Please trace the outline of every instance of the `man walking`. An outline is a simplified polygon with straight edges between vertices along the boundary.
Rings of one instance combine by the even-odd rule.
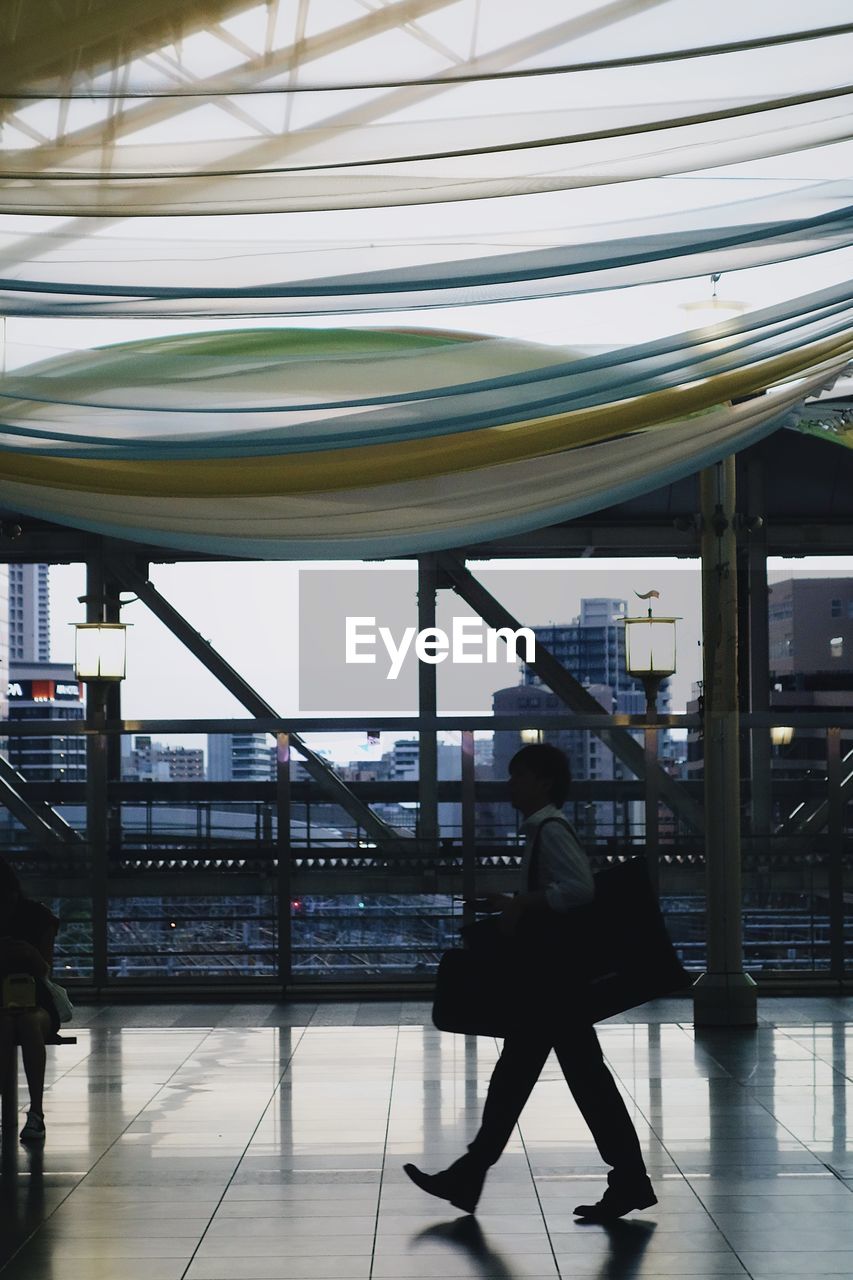
[[[543,954],[535,940],[551,934],[560,914],[592,901],[595,886],[587,858],[561,811],[572,781],[566,754],[550,744],[524,746],[510,761],[508,786],[511,803],[524,817],[525,848],[521,871],[521,891],[512,896],[490,895],[486,907],[500,913],[500,932],[515,940],[518,959],[514,1025],[492,1074],[479,1132],[462,1157],[445,1170],[429,1176],[412,1164],[404,1165],[405,1173],[423,1190],[473,1214],[489,1168],[499,1159],[552,1048],[604,1162],[611,1166],[607,1188],[599,1203],[576,1206],[574,1214],[589,1222],[606,1222],[657,1203],[644,1163],[636,1131],[612,1075],[605,1063],[594,1027],[579,1013],[577,1017],[550,1006],[548,990],[543,989]]]

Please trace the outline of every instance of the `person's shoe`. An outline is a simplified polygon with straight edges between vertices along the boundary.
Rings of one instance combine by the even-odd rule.
[[[615,1187],[609,1185],[600,1201],[592,1205],[580,1205],[575,1207],[574,1214],[585,1221],[593,1223],[604,1223],[614,1221],[633,1211],[649,1208],[658,1202],[649,1178],[644,1178],[633,1183]]]
[[[26,1122],[20,1134],[20,1140],[23,1142],[34,1141],[44,1141],[46,1134],[46,1128],[43,1116],[31,1110],[28,1114]]]
[[[455,1207],[469,1214],[474,1213],[484,1183],[487,1170],[481,1165],[474,1162],[470,1156],[463,1156],[446,1170],[432,1175],[423,1172],[411,1163],[403,1165],[404,1171],[418,1187],[429,1194],[448,1201]]]

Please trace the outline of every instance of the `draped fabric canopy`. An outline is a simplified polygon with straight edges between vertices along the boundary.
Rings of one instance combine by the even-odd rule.
[[[853,342],[853,284],[849,283],[711,327],[592,355],[517,341],[424,331],[254,329],[133,342],[29,363],[0,381],[0,443],[9,466],[11,453],[117,462],[192,462],[225,456],[231,465],[240,458],[290,458],[297,454],[329,455],[329,472],[350,473],[357,448],[395,464],[416,446],[419,459],[433,457],[442,471],[461,464],[469,454],[494,458],[496,450],[511,448],[526,456],[578,443],[562,423],[581,420],[600,434],[619,435],[640,416],[667,418],[756,392],[844,356]]]
[[[793,3],[755,8],[723,0],[699,39],[693,0],[542,0],[535,6],[509,6],[496,0],[391,0],[374,6],[246,0],[59,0],[48,10],[0,0],[0,314],[9,318],[0,387],[0,499],[7,508],[162,544],[262,556],[386,555],[469,542],[583,513],[687,473],[798,418],[803,401],[833,383],[853,357],[853,287],[841,266],[829,287],[782,290],[725,324],[594,350],[501,338],[498,307],[493,334],[460,333],[465,306],[578,298],[611,290],[614,308],[644,287],[694,276],[843,260],[853,245],[853,20],[840,0],[814,0],[806,18]],[[60,326],[111,320],[111,329],[82,346],[74,330],[60,355],[29,350],[14,328],[40,318]],[[198,330],[201,321],[326,315],[326,327]],[[411,328],[395,311],[460,308],[452,330]],[[342,317],[358,311],[390,316],[380,329],[351,329]],[[160,323],[160,337],[123,334],[123,321]],[[194,319],[191,332],[162,332],[182,316]]]
[[[0,502],[17,510],[153,543],[265,557],[334,557],[402,554],[529,529],[596,509],[684,475],[794,420],[805,397],[831,384],[852,358],[853,337],[846,306],[822,296],[795,321],[773,313],[754,331],[757,351],[749,357],[744,321],[686,335],[681,340],[592,356],[512,342],[371,331],[255,331],[122,346],[102,353],[99,368],[75,355],[46,361],[11,380],[0,463]],[[119,387],[126,396],[128,369],[137,377],[136,393],[151,397],[147,407],[100,408]],[[190,394],[194,414],[165,405],[167,390]],[[741,339],[737,368],[716,348]],[[609,382],[631,370],[619,402]],[[473,375],[496,367],[515,371],[476,380]],[[278,396],[286,388],[287,403],[272,402],[264,383]],[[370,395],[370,382],[399,390]],[[167,375],[163,388],[155,389],[158,366]],[[678,367],[677,381],[666,374],[667,361]]]
[[[777,194],[692,210],[574,228],[567,244],[565,227],[492,232],[488,238],[475,234],[413,237],[405,240],[298,240],[287,243],[210,239],[146,238],[128,233],[90,236],[86,256],[73,251],[80,234],[48,229],[24,246],[0,229],[0,257],[15,258],[14,273],[0,279],[0,308],[5,315],[170,317],[175,316],[290,316],[412,309],[550,297],[626,287],[771,264],[853,246],[853,180],[837,179]]]

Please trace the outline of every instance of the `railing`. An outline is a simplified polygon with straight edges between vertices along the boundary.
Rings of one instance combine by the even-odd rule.
[[[350,783],[353,793],[399,827],[426,802],[443,814],[438,841],[404,840],[392,852],[378,845],[339,808],[325,801],[316,783],[288,778],[249,783],[109,781],[103,796],[110,840],[100,849],[86,839],[87,783],[21,784],[23,800],[56,804],[83,839],[47,844],[10,819],[0,829],[5,854],[24,872],[29,890],[54,903],[63,919],[57,956],[68,978],[98,985],[151,982],[279,984],[283,981],[424,981],[457,932],[463,894],[515,888],[519,857],[513,816],[496,814],[504,786],[477,776],[470,763],[426,797],[417,781]],[[753,974],[845,979],[853,950],[846,905],[853,850],[852,713],[783,713],[799,734],[823,734],[825,763],[811,736],[808,773],[786,778],[795,755],[778,755],[766,778],[743,783],[744,964]],[[700,970],[704,963],[704,855],[702,838],[661,801],[649,808],[645,783],[635,777],[577,781],[568,810],[596,865],[652,848],[653,869],[673,939],[687,967]],[[106,727],[102,734],[283,731],[280,721],[131,721]],[[474,730],[518,731],[519,720],[436,718],[431,727],[458,735],[459,755],[471,754]],[[526,729],[589,731],[591,716],[525,718]],[[407,738],[424,725],[415,719],[393,719],[369,725]],[[296,721],[300,734],[353,728],[352,720]],[[642,729],[641,717],[596,717],[595,729]],[[45,737],[48,725],[32,721],[7,723],[3,733]],[[701,730],[699,717],[664,717],[655,729]],[[743,717],[744,732],[766,734],[779,715]],[[48,722],[59,737],[96,732],[90,725]],[[679,785],[701,806],[702,781],[696,778]],[[643,828],[650,813],[655,830]]]

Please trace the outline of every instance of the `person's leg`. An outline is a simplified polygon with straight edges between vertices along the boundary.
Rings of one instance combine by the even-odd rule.
[[[498,1160],[506,1145],[547,1059],[551,1046],[551,1040],[541,1034],[526,1034],[519,1032],[504,1041],[503,1049],[491,1077],[479,1132],[468,1147],[469,1153],[487,1168]]]
[[[594,1026],[578,1024],[556,1039],[555,1052],[572,1095],[592,1135],[602,1159],[611,1166],[605,1198],[596,1206],[578,1206],[575,1212],[587,1217],[618,1217],[634,1208],[645,1207],[656,1202],[648,1177],[637,1133],[615,1081],[605,1062]]]
[[[17,1049],[13,1017],[8,1014],[0,1014],[0,1086],[3,1095],[2,1118],[2,1128],[6,1128],[17,1126]]]
[[[488,1168],[499,1159],[544,1064],[550,1050],[550,1042],[540,1035],[536,1036],[515,1035],[505,1040],[503,1050],[492,1073],[480,1129],[464,1155],[445,1170],[433,1175],[426,1174],[413,1164],[404,1165],[405,1172],[419,1188],[472,1214],[480,1197]]]
[[[564,1076],[580,1112],[587,1124],[603,1161],[613,1167],[612,1183],[645,1176],[646,1168],[636,1130],[615,1081],[606,1064],[594,1027],[579,1025],[557,1038],[554,1048]]]
[[[50,1015],[43,1009],[39,1008],[30,1012],[19,1014],[16,1020],[18,1040],[21,1046],[22,1058],[30,1096],[30,1111],[35,1113],[39,1117],[43,1116],[43,1100],[46,1063],[45,1043],[51,1032]]]

